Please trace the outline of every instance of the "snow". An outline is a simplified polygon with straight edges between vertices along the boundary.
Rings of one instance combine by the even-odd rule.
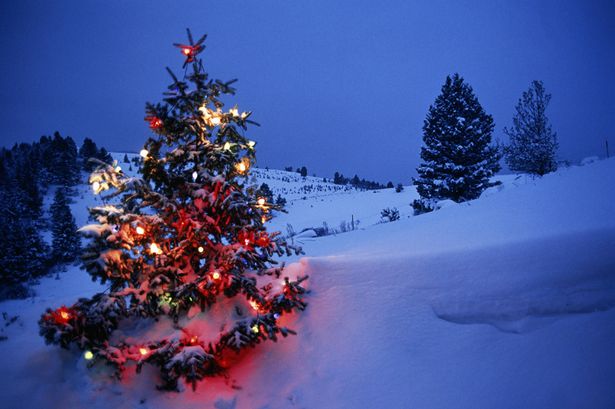
[[[480,199],[463,204],[447,203],[435,212],[413,217],[409,204],[417,195],[411,186],[396,194],[393,189],[377,191],[320,191],[307,195],[301,184],[317,184],[317,180],[283,179],[284,171],[262,171],[260,176],[274,191],[286,188],[289,196],[288,214],[277,215],[270,224],[284,231],[288,222],[298,231],[322,226],[323,220],[335,228],[340,221],[361,220],[357,230],[323,237],[308,233],[296,238],[304,247],[307,256],[288,259],[291,275],[309,274],[310,304],[304,313],[282,319],[299,334],[264,344],[238,358],[227,379],[205,379],[194,393],[188,385],[182,393],[163,393],[154,389],[155,373],[145,365],[140,376],[129,370],[121,383],[108,378],[105,368],[88,368],[81,354],[45,345],[38,334],[37,320],[46,307],[64,305],[103,289],[84,272],[72,266],[57,280],[51,277],[41,280],[32,299],[0,302],[0,311],[18,319],[3,325],[0,360],[2,371],[0,386],[3,407],[180,408],[406,408],[615,408],[615,353],[615,216],[615,158],[560,170],[540,178],[512,175],[500,177],[504,184],[490,189]],[[86,224],[84,205],[100,204],[84,191],[84,199],[73,204],[78,224]],[[402,217],[398,222],[381,223],[380,211],[386,207],[398,207]]]

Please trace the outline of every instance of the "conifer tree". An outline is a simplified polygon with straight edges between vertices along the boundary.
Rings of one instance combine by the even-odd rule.
[[[264,183],[262,183],[259,188],[257,192],[257,194],[261,197],[262,197],[268,202],[272,203],[273,201],[273,193],[270,188],[268,184]]]
[[[83,142],[81,147],[79,151],[79,155],[81,159],[83,169],[86,171],[91,172],[95,167],[94,163],[89,161],[90,158],[94,158],[98,156],[98,148],[95,142],[91,139],[86,137]]]
[[[510,144],[504,148],[506,162],[510,169],[514,171],[533,174],[541,176],[557,169],[556,153],[558,145],[555,132],[553,132],[546,113],[546,109],[552,96],[547,93],[541,81],[533,81],[529,89],[524,92],[516,105],[512,128],[504,128],[504,132],[510,139]]]
[[[500,168],[499,163],[500,155],[497,147],[491,145],[492,132],[494,126],[492,117],[486,114],[472,90],[459,74],[447,77],[440,94],[430,107],[423,126],[423,135],[424,145],[421,150],[422,164],[417,168],[418,176],[413,182],[417,187],[417,191],[423,199],[434,200],[451,199],[457,202],[475,199],[491,184],[489,180]]]
[[[39,224],[42,214],[43,198],[39,188],[37,167],[32,165],[30,161],[21,160],[17,167],[15,170],[15,186],[19,189],[23,191],[24,195],[22,196],[24,213],[20,216],[29,218],[35,223]]]
[[[234,94],[233,83],[210,79],[198,55],[203,51],[205,35],[195,43],[188,31],[189,43],[176,45],[185,57],[183,78],[179,78],[168,68],[172,81],[162,102],[146,105],[146,118],[153,132],[140,153],[143,158],[140,178],[128,177],[119,168],[101,162],[89,178],[95,193],[102,193],[106,204],[89,210],[98,223],[81,228],[91,239],[83,255],[84,265],[92,277],[108,284],[110,292],[77,301],[74,305],[47,311],[40,321],[41,334],[47,341],[67,348],[74,344],[85,351],[84,357],[94,364],[99,361],[109,363],[119,376],[131,364],[138,370],[147,363],[160,369],[162,388],[177,390],[181,379],[194,387],[204,377],[224,374],[235,354],[266,340],[276,340],[293,332],[281,323],[280,316],[305,309],[303,281],[308,277],[290,277],[274,260],[275,255],[299,254],[300,249],[290,246],[276,233],[268,233],[265,226],[269,211],[277,207],[256,195],[256,188],[247,185],[250,168],[255,159],[255,144],[243,135],[251,123],[250,112],[240,112],[236,106],[225,111],[222,97]]]
[[[55,262],[65,262],[74,260],[79,253],[80,243],[80,238],[77,233],[77,227],[69,206],[66,189],[60,187],[56,189],[53,203],[51,207],[52,245],[52,257]]]
[[[96,167],[96,161],[90,159],[97,159],[108,164],[112,164],[113,159],[106,149],[102,147],[99,149],[95,142],[89,138],[85,138],[83,143],[79,151],[79,156],[80,156],[83,169],[89,172],[93,171]],[[125,154],[124,161],[128,163],[127,157]]]
[[[24,295],[21,284],[32,278],[38,277],[46,271],[47,265],[48,249],[41,236],[38,228],[33,219],[28,217],[27,198],[22,190],[13,183],[6,185],[0,186],[0,224],[4,232],[0,237],[0,279],[0,285],[5,296]]]

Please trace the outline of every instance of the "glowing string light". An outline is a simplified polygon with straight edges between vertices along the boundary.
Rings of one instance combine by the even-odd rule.
[[[242,175],[246,174],[249,168],[250,164],[250,162],[248,158],[243,158],[241,161],[235,164],[235,169],[238,173]]]
[[[85,351],[84,356],[85,359],[88,360],[88,361],[93,359],[94,357],[94,355],[91,350],[90,352],[89,350],[87,351]]]
[[[153,254],[159,255],[162,254],[162,251],[159,246],[155,243],[151,243],[150,246],[150,252]]]

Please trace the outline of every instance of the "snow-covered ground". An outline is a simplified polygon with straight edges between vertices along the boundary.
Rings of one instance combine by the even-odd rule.
[[[154,390],[151,372],[135,376],[130,370],[123,382],[112,381],[100,368],[87,369],[81,355],[44,345],[35,322],[46,307],[72,303],[78,296],[87,296],[101,288],[84,272],[72,267],[57,280],[52,277],[42,280],[33,299],[0,302],[0,311],[18,319],[2,326],[0,348],[0,407],[117,408],[615,408],[615,263],[615,159],[560,170],[543,178],[503,177],[503,183],[474,202],[447,206],[436,212],[412,218],[409,204],[417,195],[410,186],[402,192],[321,191],[310,195],[300,191],[302,180],[289,181],[288,191],[298,193],[289,201],[289,212],[272,219],[272,227],[284,229],[289,222],[297,231],[327,222],[332,228],[352,217],[360,222],[358,230],[319,238],[295,238],[303,244],[307,256],[289,260],[289,268],[310,274],[310,307],[290,324],[299,334],[276,343],[265,343],[241,358],[227,379],[205,380],[195,392],[165,393]],[[403,218],[393,223],[379,223],[380,209],[397,206]],[[85,223],[83,207],[94,199],[86,192],[83,200],[74,205],[78,222]],[[279,176],[261,179],[274,189],[283,189],[282,171],[274,171]]]

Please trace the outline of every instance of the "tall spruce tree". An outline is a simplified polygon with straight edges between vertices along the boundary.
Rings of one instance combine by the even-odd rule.
[[[440,94],[430,107],[423,126],[423,138],[425,146],[421,150],[422,164],[417,168],[418,176],[413,182],[422,198],[435,200],[450,199],[459,202],[477,198],[490,184],[489,179],[500,169],[499,162],[500,157],[499,150],[491,142],[494,125],[492,117],[486,114],[472,90],[459,74],[447,77]]]
[[[52,257],[55,262],[65,262],[74,260],[78,255],[80,247],[80,238],[77,233],[77,227],[69,206],[67,190],[61,187],[56,189],[53,203],[51,206],[52,244]]]
[[[511,170],[521,172],[533,174],[541,176],[557,169],[556,154],[558,145],[556,134],[552,129],[546,114],[546,109],[552,96],[547,93],[541,81],[533,81],[528,90],[524,92],[516,105],[512,128],[504,128],[504,132],[510,139],[510,143],[504,149],[506,163]]]

